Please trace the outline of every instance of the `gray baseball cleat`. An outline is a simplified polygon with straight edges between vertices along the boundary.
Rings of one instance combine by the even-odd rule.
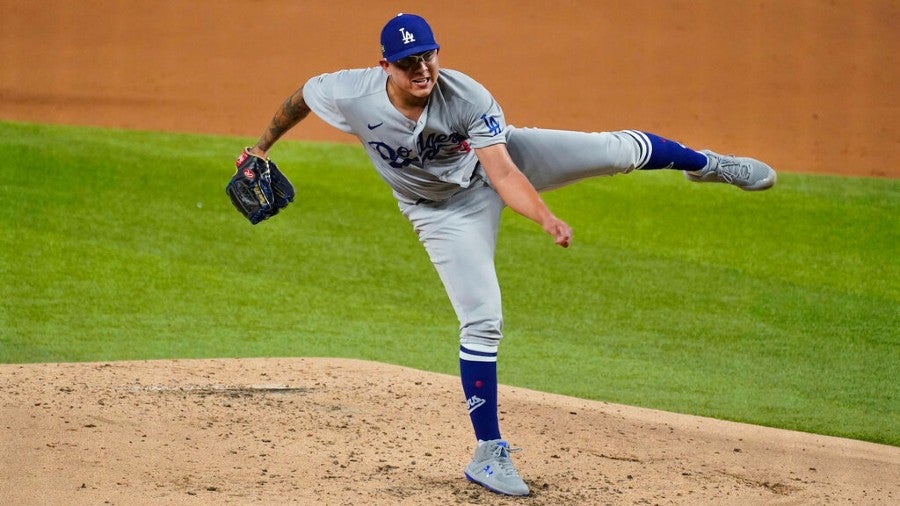
[[[775,184],[777,177],[776,173],[771,167],[753,158],[737,157],[730,155],[721,155],[708,150],[700,151],[708,157],[708,165],[699,171],[684,171],[685,175],[688,180],[695,182],[718,182],[731,184],[747,191],[759,191],[769,189]]]
[[[494,492],[515,496],[525,496],[530,493],[529,488],[519,475],[509,456],[510,451],[519,451],[520,449],[510,450],[508,444],[505,440],[499,439],[481,442],[475,451],[474,458],[464,471],[468,480],[479,484]]]

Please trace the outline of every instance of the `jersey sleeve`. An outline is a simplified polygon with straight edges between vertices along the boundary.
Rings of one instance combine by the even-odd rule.
[[[302,92],[304,101],[317,116],[330,125],[346,133],[353,133],[350,125],[339,106],[338,99],[341,93],[342,80],[346,79],[345,70],[334,73],[328,73],[313,77],[304,84]]]
[[[474,112],[475,112],[470,119],[469,134],[469,139],[470,145],[474,148],[480,148],[487,147],[492,145],[506,142],[506,137],[504,133],[506,126],[504,115],[498,103],[491,98],[490,103]]]
[[[467,98],[468,106],[463,119],[467,126],[467,131],[470,145],[474,148],[481,148],[506,142],[505,131],[507,127],[503,111],[498,103],[486,88],[476,81],[465,78],[462,82],[464,88],[469,88],[464,92]]]

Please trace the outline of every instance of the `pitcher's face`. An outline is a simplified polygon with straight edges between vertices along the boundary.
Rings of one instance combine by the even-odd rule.
[[[422,53],[409,56],[400,59],[395,62],[381,61],[381,66],[389,76],[390,81],[398,92],[419,100],[427,99],[435,85],[439,74],[439,67],[437,50],[431,50]]]

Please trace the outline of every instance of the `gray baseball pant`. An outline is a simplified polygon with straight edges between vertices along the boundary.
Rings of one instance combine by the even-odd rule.
[[[399,202],[400,210],[411,223],[440,277],[460,323],[460,343],[483,349],[496,349],[502,336],[503,323],[501,293],[495,269],[494,256],[500,217],[504,204],[482,173],[467,187],[445,201],[414,204]],[[642,156],[641,148],[632,136],[621,132],[594,133],[510,127],[506,131],[508,150],[513,160],[538,191],[558,188],[585,178],[631,172],[637,167]]]

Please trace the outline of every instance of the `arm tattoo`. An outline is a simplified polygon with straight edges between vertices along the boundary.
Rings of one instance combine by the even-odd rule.
[[[275,142],[290,129],[306,117],[311,111],[303,99],[301,87],[285,100],[273,117],[267,129],[260,138],[257,143],[257,147],[264,151],[268,151]]]

